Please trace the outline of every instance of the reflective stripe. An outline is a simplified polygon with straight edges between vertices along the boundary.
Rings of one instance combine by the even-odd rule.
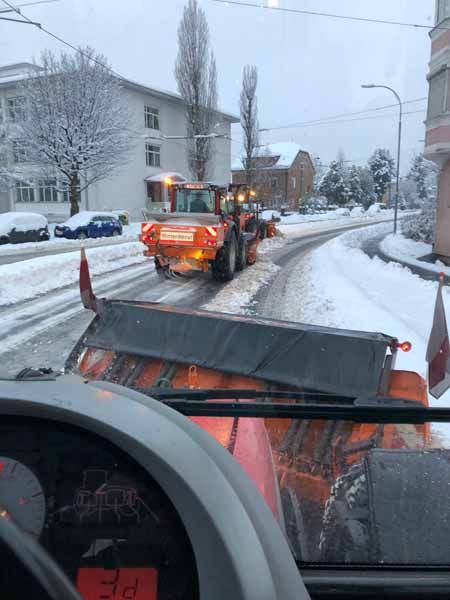
[[[142,224],[142,233],[147,233],[153,229],[154,225],[155,224],[148,223],[144,223],[146,224]]]
[[[205,227],[206,231],[213,237],[217,237],[217,230],[215,228],[211,227]]]

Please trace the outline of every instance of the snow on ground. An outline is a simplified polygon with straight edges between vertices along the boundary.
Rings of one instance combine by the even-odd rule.
[[[127,226],[123,226],[123,232],[122,236],[113,239],[108,237],[92,238],[85,240],[71,240],[63,238],[55,238],[53,232],[56,224],[49,224],[50,240],[42,242],[31,242],[16,244],[10,244],[0,245],[0,254],[7,254],[5,255],[31,253],[35,249],[40,251],[65,249],[73,247],[78,249],[82,245],[88,248],[93,247],[107,243],[118,244],[125,241],[138,240],[141,229],[141,223],[133,223]]]
[[[270,260],[270,254],[281,247],[285,242],[284,238],[276,237],[270,239],[266,239],[261,242],[258,248],[258,259],[255,264],[246,268],[218,292],[212,301],[202,306],[203,309],[229,313],[248,314],[252,305],[254,296],[263,286],[268,284],[280,268]]]
[[[0,266],[0,307],[32,298],[77,282],[79,277],[80,251],[40,257],[11,264]],[[90,249],[87,253],[91,275],[98,275],[148,260],[143,254],[143,245],[137,241],[123,244]]]
[[[419,258],[433,253],[432,245],[423,242],[419,242],[405,238],[402,234],[390,234],[380,243],[380,248],[384,254],[394,259],[438,273],[443,272],[450,276],[450,268],[440,261],[436,261],[435,263],[431,263],[419,260]]]
[[[380,213],[371,216],[361,215],[357,217],[335,215],[335,212],[319,215],[294,215],[282,218],[280,223],[277,224],[277,228],[288,237],[295,237],[318,231],[325,231],[328,229],[336,229],[337,226],[352,226],[360,224],[367,224],[373,221],[392,221],[393,217],[393,211],[389,210],[385,210]],[[329,220],[329,225],[325,224]]]
[[[357,330],[382,332],[396,337],[401,341],[409,340],[414,345],[410,353],[398,352],[397,368],[415,371],[426,377],[427,369],[425,354],[431,328],[438,283],[422,279],[397,263],[386,263],[377,258],[370,259],[359,247],[365,238],[383,233],[383,225],[373,227],[347,233],[330,241],[309,254],[293,272],[287,286],[283,318],[312,324]],[[450,439],[450,425],[433,425],[433,431]],[[450,405],[450,391],[438,401],[430,397],[430,401],[436,406]],[[444,300],[447,312],[450,317],[450,289],[444,288]]]

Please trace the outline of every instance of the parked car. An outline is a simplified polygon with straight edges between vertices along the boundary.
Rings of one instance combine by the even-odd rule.
[[[350,209],[345,207],[341,208],[339,208],[335,210],[335,214],[341,216],[349,216],[350,214]]]
[[[54,233],[55,237],[64,237],[70,239],[82,239],[122,235],[123,227],[118,217],[111,213],[87,211],[83,211],[71,217],[65,222],[55,226]]]
[[[355,206],[351,211],[351,217],[353,217],[354,218],[363,216],[365,213],[365,209],[361,206]]]
[[[20,212],[9,212],[0,214],[0,244],[12,243],[35,242],[46,241],[50,238],[47,219],[42,215],[34,213]]]

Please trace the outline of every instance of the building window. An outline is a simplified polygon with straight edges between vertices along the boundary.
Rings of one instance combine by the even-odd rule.
[[[442,20],[450,16],[450,0],[438,0],[436,23],[436,24],[440,23]]]
[[[160,167],[160,148],[161,147],[149,144],[146,144],[146,166]]]
[[[63,202],[69,202],[69,195],[68,186],[67,182],[60,182],[59,189],[60,201]]]
[[[34,190],[33,186],[28,183],[22,182],[16,182],[16,202],[34,202],[35,199],[34,194]]]
[[[296,178],[297,177],[293,176],[291,178],[291,186],[294,191],[296,188]]]
[[[159,109],[153,108],[149,106],[145,106],[144,110],[145,122],[145,127],[151,129],[160,130],[159,117]]]
[[[4,119],[3,112],[3,102],[1,97],[0,100],[0,125],[3,124]]]
[[[278,177],[273,177],[271,181],[272,192],[278,190],[278,183],[279,185]]]
[[[12,143],[13,159],[14,163],[22,163],[27,161],[27,149],[26,142],[21,139],[15,139]]]
[[[22,97],[13,97],[7,99],[7,104],[9,120],[12,122],[19,122],[24,119],[25,99]]]
[[[39,182],[39,202],[58,202],[58,198],[57,185],[56,179],[47,179]]]
[[[447,110],[448,70],[446,69],[440,71],[431,77],[429,83],[428,119],[431,119],[443,113]]]

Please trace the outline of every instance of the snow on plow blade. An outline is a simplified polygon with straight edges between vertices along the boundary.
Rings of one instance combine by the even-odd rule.
[[[382,334],[346,331],[287,322],[214,313],[160,304],[111,300],[97,300],[97,314],[69,357],[66,368],[76,371],[86,349],[107,351],[118,357],[134,357],[164,361],[207,369],[300,388],[351,396],[371,395],[378,393],[384,373],[390,369],[389,350],[395,346],[396,339]]]

